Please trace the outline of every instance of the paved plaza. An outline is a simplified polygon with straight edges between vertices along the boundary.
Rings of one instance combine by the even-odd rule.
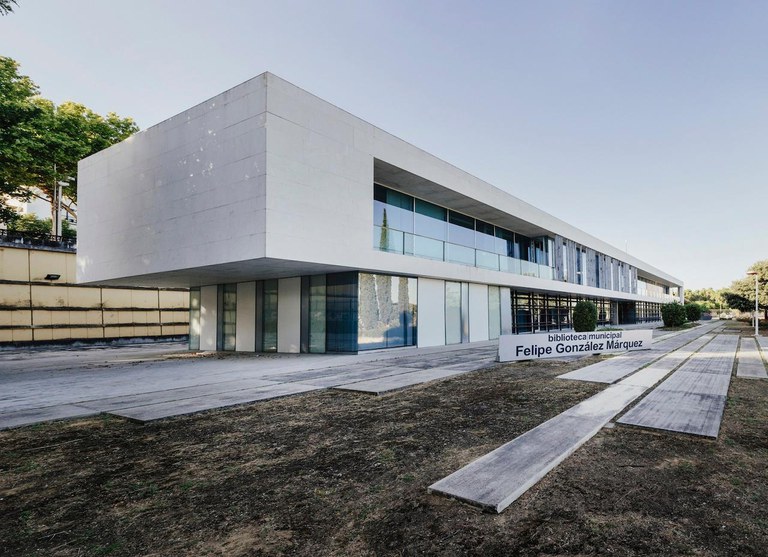
[[[353,355],[265,354],[191,354],[179,343],[71,349],[37,349],[0,352],[0,430],[44,421],[108,413],[141,422],[331,388],[375,396],[411,386],[496,366],[496,342],[486,342],[455,346],[381,351]],[[766,378],[762,342],[723,333],[723,323],[710,321],[694,328],[670,333],[655,330],[652,350],[628,352],[559,376],[563,379],[607,384],[606,389],[474,461],[430,486],[430,491],[445,494],[499,513],[616,417],[621,424],[713,437],[718,435],[734,365],[738,361],[737,377]],[[639,399],[627,413],[621,413]]]
[[[495,343],[486,342],[457,346],[382,351],[348,355],[277,354],[211,354],[204,357],[190,357],[183,344],[162,344],[62,349],[37,349],[0,352],[0,430],[44,421],[108,413],[139,421],[146,421],[330,388],[373,394],[381,394],[432,380],[450,377],[494,365],[496,354]]]

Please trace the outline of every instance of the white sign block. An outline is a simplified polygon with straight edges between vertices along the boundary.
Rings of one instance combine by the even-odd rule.
[[[500,362],[560,357],[568,355],[607,353],[651,349],[652,330],[629,330],[627,331],[559,332],[554,332],[534,334],[504,335],[500,336],[498,356]]]

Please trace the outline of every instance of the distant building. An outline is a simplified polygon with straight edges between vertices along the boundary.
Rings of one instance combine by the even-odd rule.
[[[267,72],[80,162],[79,172],[79,226],[78,281],[105,285],[191,287],[190,347],[211,350],[302,352],[347,352],[397,346],[430,346],[496,339],[500,334],[569,329],[575,301],[588,298],[597,304],[602,325],[657,321],[661,303],[682,298],[683,282]]]

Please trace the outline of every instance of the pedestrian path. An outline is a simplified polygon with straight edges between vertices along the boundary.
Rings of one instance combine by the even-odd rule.
[[[670,352],[678,349],[694,339],[702,336],[722,326],[719,322],[710,322],[691,329],[674,332],[670,335],[664,335],[653,340],[651,350],[631,351],[573,371],[559,376],[558,378],[611,384],[633,373]]]
[[[756,336],[755,339],[760,347],[763,353],[763,355],[768,361],[768,357],[765,356],[768,354],[768,337],[762,336]]]
[[[501,512],[543,477],[593,436],[628,405],[638,398],[666,375],[711,341],[712,336],[706,335],[659,359],[652,365],[621,381],[498,448],[430,486],[428,491],[453,497],[495,512]]]
[[[619,419],[618,423],[654,429],[658,429],[716,438],[720,428],[739,338],[734,335],[719,335],[702,350],[694,355],[657,388]]]
[[[737,377],[754,378],[768,378],[768,376],[761,352],[755,339],[754,338],[742,337],[740,341],[737,366]]]
[[[115,354],[119,359],[100,364],[96,354],[90,354],[85,367],[72,366],[71,371],[52,373],[47,362],[41,369],[25,373],[3,369],[2,363],[16,369],[28,363],[33,369],[42,365],[36,359],[0,359],[0,430],[49,420],[88,416],[105,412],[141,422],[335,387],[365,393],[378,394],[495,365],[496,345],[487,341],[468,346],[397,350],[384,353],[365,353],[349,356],[290,355],[271,357],[256,357],[158,361],[156,350],[149,350],[152,361],[125,360],[123,352],[104,350],[103,354]],[[62,365],[61,357],[51,352],[49,359]],[[134,349],[134,353],[141,354],[141,349]]]

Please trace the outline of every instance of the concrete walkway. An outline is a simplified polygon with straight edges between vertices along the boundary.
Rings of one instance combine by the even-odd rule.
[[[0,354],[0,430],[48,420],[87,416],[105,412],[140,421],[144,421],[334,387],[379,394],[394,389],[467,372],[474,364],[475,368],[492,366],[496,352],[496,343],[486,342],[458,346],[398,349],[354,355],[254,355],[233,354],[199,358],[166,358],[183,355],[183,345],[177,344],[65,350],[22,350]]]
[[[673,350],[677,350],[692,340],[721,327],[721,323],[714,321],[689,329],[664,334],[653,339],[652,350],[647,350],[627,352],[622,354],[559,376],[562,379],[578,380],[611,384],[635,372]]]
[[[716,438],[718,434],[725,405],[738,343],[738,337],[734,335],[718,335],[706,348],[693,356],[650,394],[618,420],[618,423]]]
[[[711,340],[712,336],[704,335],[674,352],[660,358],[653,364],[621,381],[498,448],[430,486],[429,491],[450,496],[495,512],[501,512],[550,471],[592,437],[627,406]]]
[[[737,365],[737,377],[754,378],[760,379],[764,378],[768,378],[768,376],[761,352],[755,339],[751,338],[742,337],[740,341]]]

